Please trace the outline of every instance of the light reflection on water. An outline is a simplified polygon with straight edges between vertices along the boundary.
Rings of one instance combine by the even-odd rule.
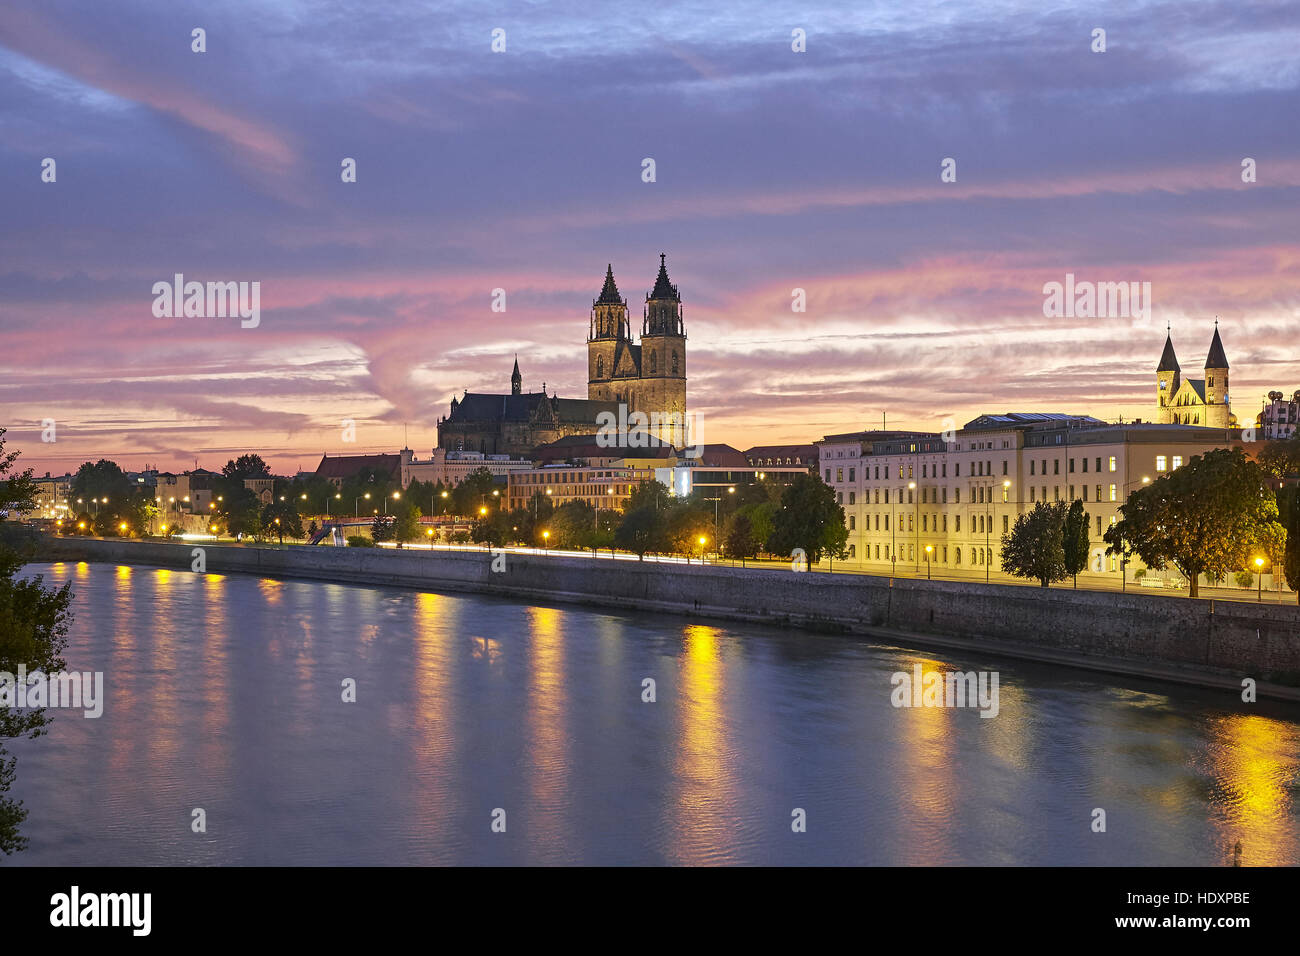
[[[1300,864],[1300,722],[1288,708],[1241,704],[1235,695],[1124,680],[966,653],[913,652],[831,635],[564,607],[534,607],[489,598],[104,565],[60,564],[27,569],[74,586],[76,615],[66,655],[70,669],[105,671],[106,711],[98,721],[59,712],[47,737],[9,744],[20,760],[13,793],[32,811],[23,831],[32,845],[9,864],[755,863],[906,864],[1228,864],[1239,841],[1245,865]],[[891,707],[891,674],[919,663],[927,670],[999,670],[1000,716],[985,720],[974,710]],[[207,834],[190,832],[191,810],[207,812]],[[792,809],[807,811],[807,833],[791,832]],[[1091,832],[1093,809],[1106,809],[1107,833]],[[641,702],[645,677],[655,679],[657,702]],[[343,681],[356,680],[357,703],[342,702]],[[497,808],[506,810],[506,833],[490,830]]]

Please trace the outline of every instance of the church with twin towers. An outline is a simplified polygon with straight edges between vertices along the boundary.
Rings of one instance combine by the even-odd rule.
[[[638,342],[634,336],[628,301],[621,295],[610,263],[599,296],[592,301],[587,336],[587,368],[588,394],[586,399],[559,398],[554,392],[526,390],[517,357],[511,375],[511,393],[466,393],[451,400],[449,414],[437,421],[439,448],[525,458],[541,445],[575,436],[595,436],[612,417],[621,430],[646,431],[661,442],[682,449],[693,441],[686,414],[686,337],[680,293],[667,274],[666,255],[661,254],[658,274],[644,304]]]

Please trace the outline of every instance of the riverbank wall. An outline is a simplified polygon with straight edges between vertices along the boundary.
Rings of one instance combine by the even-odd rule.
[[[543,602],[576,603],[641,612],[656,611],[868,635],[897,645],[959,648],[1240,691],[1243,678],[1255,679],[1262,695],[1300,701],[1300,607],[1144,594],[877,577],[864,575],[617,560],[504,552],[288,546],[267,547],[77,538],[45,538],[39,545],[37,560],[104,562],[191,570],[200,549],[207,573],[236,573],[446,591],[469,591]]]

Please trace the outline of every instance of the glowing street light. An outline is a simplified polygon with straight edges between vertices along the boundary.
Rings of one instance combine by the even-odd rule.
[[[926,545],[925,549],[927,564],[927,580],[931,579],[931,559],[933,551],[933,545]]]
[[[1262,571],[1265,561],[1264,557],[1256,557],[1255,562],[1257,569],[1257,582],[1258,586],[1257,595],[1257,601],[1262,602]]]
[[[544,550],[548,550],[548,547],[550,534],[549,530],[544,530],[542,534],[544,541]]]

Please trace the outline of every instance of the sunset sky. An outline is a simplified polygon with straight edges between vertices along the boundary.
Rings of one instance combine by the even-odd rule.
[[[1266,391],[1300,389],[1300,3],[1190,2],[1050,5],[1032,2],[564,3],[138,2],[6,0],[0,10],[0,423],[38,475],[108,456],[128,468],[215,468],[242,451],[259,451],[280,474],[314,467],[321,454],[430,448],[453,394],[507,390],[516,352],[526,388],[585,398],[588,313],[610,262],[636,326],[662,252],[685,305],[690,409],[700,414],[704,440],[740,446],[803,441],[879,423],[936,430],[987,411],[1071,411],[1105,418],[1149,416],[1167,322],[1185,373],[1199,378],[1217,315],[1231,367],[1234,411],[1252,419]],[[178,273],[192,280],[261,282],[261,325],[245,330],[235,318],[154,318],[152,286]],[[1151,320],[1044,318],[1043,286],[1072,272],[1079,280],[1151,282]],[[357,183],[340,182],[342,158],[357,159]],[[40,443],[41,419],[55,419],[58,442]],[[957,159],[957,182],[939,181],[944,157]],[[207,53],[191,52],[192,28],[205,28]],[[357,421],[357,443],[341,442],[341,420]],[[57,160],[57,182],[41,182],[43,158]],[[807,290],[807,312],[791,312],[793,288]],[[1244,157],[1256,160],[1258,182],[1242,183]],[[791,51],[793,29],[807,31],[807,53]],[[644,157],[656,160],[657,182],[641,182]],[[492,29],[506,30],[506,52],[491,52]],[[490,311],[496,287],[508,294],[505,314]],[[1096,27],[1106,29],[1106,53],[1091,52]]]

